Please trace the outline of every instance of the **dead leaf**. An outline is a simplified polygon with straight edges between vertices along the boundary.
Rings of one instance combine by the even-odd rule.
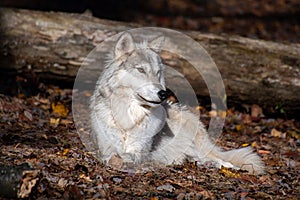
[[[50,118],[50,126],[51,126],[55,128],[59,125],[60,119],[61,118]]]
[[[270,154],[272,152],[265,150],[258,150],[258,154]]]
[[[71,149],[68,148],[64,149],[64,150],[62,154],[64,156],[66,156],[70,150]]]
[[[217,115],[217,111],[215,110],[213,110],[209,112],[209,116],[212,117],[216,117]]]
[[[218,116],[222,118],[223,119],[225,119],[227,114],[227,112],[223,110],[218,110]]]
[[[116,192],[122,193],[126,191],[126,189],[122,187],[118,186],[115,186],[114,189],[115,193]]]
[[[237,131],[241,131],[243,127],[242,125],[236,125],[235,127]]]
[[[262,116],[263,114],[262,108],[259,106],[255,104],[254,103],[251,107],[251,117],[252,117],[256,118]]]
[[[258,145],[256,141],[255,141],[250,145],[254,148],[256,148]]]
[[[245,199],[245,198],[249,193],[245,191],[240,193],[241,199]]]
[[[21,93],[20,94],[19,92],[17,97],[20,99],[21,99],[25,98],[25,94]]]
[[[115,183],[120,184],[122,182],[122,178],[118,177],[112,177],[111,180]]]
[[[288,134],[293,137],[297,139],[298,140],[300,140],[300,135],[299,131],[298,133],[295,131],[287,131]]]
[[[62,189],[64,189],[68,182],[66,179],[62,178],[60,178],[58,182],[58,186]]]
[[[49,99],[45,98],[37,98],[38,101],[42,104],[50,104]]]
[[[60,124],[66,125],[74,123],[73,122],[73,121],[68,119],[61,119]]]
[[[158,187],[157,186],[157,190],[161,191],[165,190],[163,191],[172,192],[176,189],[170,184],[168,183],[163,185],[162,185]]]
[[[212,110],[208,113],[210,117],[217,117],[217,116],[222,118],[226,118],[227,112],[222,110],[217,110],[219,111],[215,110]]]
[[[204,199],[208,198],[209,199],[213,199],[212,196],[213,198],[213,193],[207,190],[204,190],[198,193],[199,194],[204,197],[206,197]]]
[[[54,114],[60,117],[65,117],[67,116],[69,111],[66,107],[62,102],[58,101],[59,102],[54,103],[56,102],[52,102],[51,105],[52,110],[53,114]]]
[[[230,168],[227,168],[223,166],[221,166],[220,173],[224,175],[225,177],[232,178],[239,178],[241,176],[240,173]]]
[[[196,106],[196,108],[194,109],[199,110],[203,110],[205,108],[201,106]]]
[[[42,134],[41,137],[47,140],[48,138],[46,134]]]
[[[276,137],[282,138],[286,138],[286,133],[283,133],[279,131],[274,128],[271,130],[271,136]]]
[[[246,124],[250,124],[252,121],[252,119],[250,115],[248,114],[243,114],[242,117],[242,122]]]
[[[245,143],[240,146],[245,147],[246,147],[250,145],[247,143]]]
[[[80,200],[85,199],[76,185],[69,185],[65,190],[64,194],[63,195],[64,199],[76,199]]]
[[[25,117],[31,121],[33,120],[32,113],[31,115],[30,111],[26,110],[24,112]]]
[[[66,154],[67,155],[69,153],[70,149],[68,148],[67,148],[63,150],[63,152],[58,151],[56,154],[64,158],[67,158]],[[48,139],[52,138],[56,140],[54,137],[51,137]],[[53,142],[55,142],[54,140]]]
[[[184,200],[185,198],[185,194],[184,193],[180,193],[179,195],[178,193],[177,200]]]
[[[88,182],[92,182],[91,178],[88,176],[87,176],[83,173],[79,175],[79,178],[83,179]]]
[[[91,95],[93,94],[89,91],[85,91],[84,95],[87,97],[93,96]]]

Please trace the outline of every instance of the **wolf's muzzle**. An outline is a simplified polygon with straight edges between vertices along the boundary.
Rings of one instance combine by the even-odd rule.
[[[169,95],[167,91],[163,90],[161,90],[156,94],[158,94],[158,98],[159,97],[161,101],[163,101],[168,98]]]

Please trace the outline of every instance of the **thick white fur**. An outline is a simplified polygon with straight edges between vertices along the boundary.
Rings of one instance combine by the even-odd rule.
[[[158,91],[166,89],[163,74],[163,65],[157,52],[164,39],[161,37],[156,39],[149,43],[135,44],[130,33],[125,33],[118,40],[114,51],[111,55],[103,74],[98,81],[93,95],[91,99],[91,117],[93,133],[96,135],[97,142],[102,155],[102,160],[107,163],[115,155],[120,156],[124,162],[134,163],[138,163],[146,161],[154,161],[166,164],[181,163],[187,158],[202,163],[209,161],[214,163],[218,167],[224,166],[228,167],[245,169],[252,173],[259,174],[264,173],[264,164],[261,159],[250,147],[228,151],[223,151],[212,143],[208,136],[207,132],[198,117],[187,109],[176,104],[156,103],[150,103],[161,101],[157,95]]]

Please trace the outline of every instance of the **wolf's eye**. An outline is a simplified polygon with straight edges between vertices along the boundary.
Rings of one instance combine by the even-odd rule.
[[[144,69],[142,68],[137,68],[137,70],[141,73],[145,74],[146,73]]]

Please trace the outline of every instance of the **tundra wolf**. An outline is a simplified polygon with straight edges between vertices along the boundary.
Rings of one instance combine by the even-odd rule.
[[[147,42],[135,43],[131,34],[126,32],[120,36],[107,62],[101,77],[98,80],[90,102],[92,131],[95,136],[97,144],[101,153],[101,158],[104,163],[109,164],[113,158],[117,157],[122,160],[122,163],[129,163],[138,164],[146,161],[151,162],[155,162],[167,165],[183,163],[186,159],[202,164],[206,162],[212,163],[219,168],[222,166],[239,169],[243,169],[255,174],[260,174],[264,172],[264,163],[258,155],[252,152],[252,148],[250,147],[227,151],[222,150],[213,144],[198,116],[193,113],[187,108],[176,103],[172,103],[165,101],[168,95],[166,91],[166,86],[164,78],[164,65],[159,55],[159,50],[165,40],[162,36]]]

